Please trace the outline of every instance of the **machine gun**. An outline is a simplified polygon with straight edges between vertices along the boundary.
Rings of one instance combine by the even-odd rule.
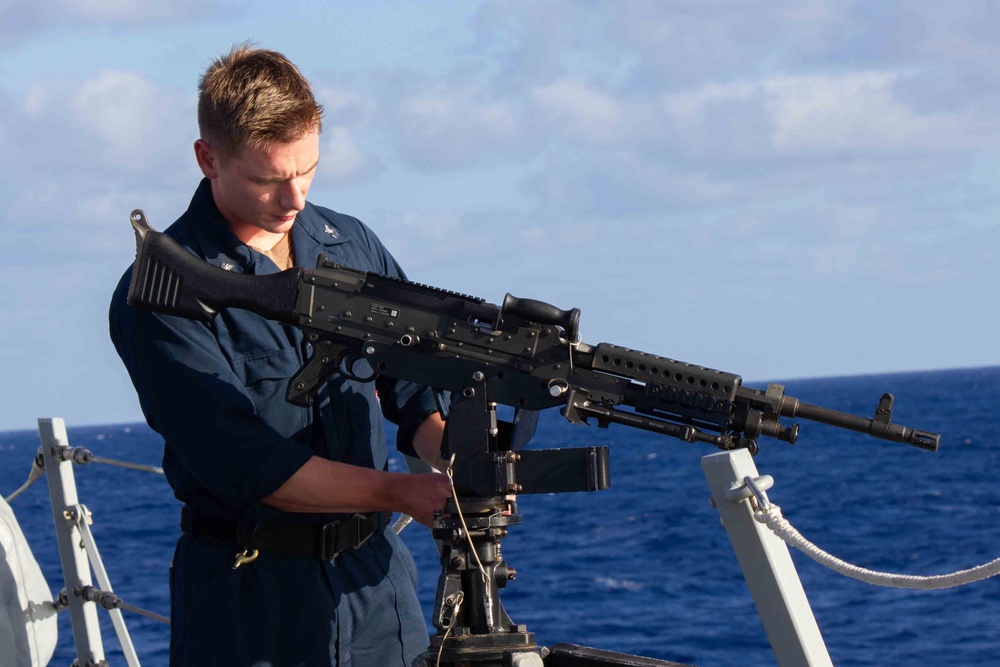
[[[507,295],[499,307],[479,298],[339,266],[321,255],[317,269],[295,268],[263,277],[230,273],[198,259],[167,236],[152,229],[139,209],[129,216],[137,236],[137,252],[128,299],[130,305],[209,322],[221,308],[236,306],[302,329],[315,353],[289,383],[286,399],[294,404],[309,405],[314,392],[335,373],[363,382],[381,375],[415,382],[451,393],[451,404],[439,406],[448,415],[443,455],[452,457],[456,498],[435,521],[434,536],[442,542],[442,566],[432,618],[438,631],[431,641],[432,650],[444,664],[472,663],[512,666],[512,656],[537,655],[534,635],[523,625],[514,625],[500,603],[497,591],[516,575],[502,558],[500,544],[509,527],[523,521],[506,495],[601,490],[610,486],[607,447],[526,450],[541,410],[558,406],[571,423],[623,424],[690,442],[704,442],[726,450],[743,447],[755,452],[762,436],[794,444],[799,426],[781,423],[782,418],[801,418],[932,451],[938,449],[939,435],[891,423],[893,395],[883,394],[872,420],[806,403],[785,395],[782,385],[770,384],[765,391],[744,387],[740,376],[609,344],[587,345],[580,340],[578,309],[562,310],[543,302]],[[498,418],[497,405],[514,407],[513,420]]]

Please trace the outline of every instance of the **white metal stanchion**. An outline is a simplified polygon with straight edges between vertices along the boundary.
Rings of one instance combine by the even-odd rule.
[[[709,484],[714,502],[719,512],[776,658],[779,667],[833,667],[830,658],[786,544],[769,529],[754,519],[752,503],[767,503],[760,487],[766,490],[772,481],[769,477],[760,478],[750,453],[745,448],[706,456],[701,459],[703,471]]]
[[[96,606],[93,602],[86,602],[73,592],[85,586],[92,586],[90,564],[74,512],[79,503],[71,461],[63,459],[59,454],[61,448],[69,447],[64,421],[60,418],[44,418],[38,420],[42,454],[47,478],[60,557],[64,576],[77,656],[80,664],[103,664],[105,659]]]

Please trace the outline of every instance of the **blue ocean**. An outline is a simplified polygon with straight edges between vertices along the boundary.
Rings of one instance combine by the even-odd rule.
[[[519,573],[500,596],[511,618],[533,630],[540,645],[569,642],[705,666],[776,664],[702,474],[698,459],[717,450],[616,425],[607,429],[571,425],[554,410],[543,414],[532,447],[610,446],[612,489],[598,492],[521,497],[524,525],[513,527],[504,543],[505,558]],[[762,439],[756,467],[776,480],[768,495],[800,532],[823,549],[851,563],[876,570],[923,575],[949,573],[1000,557],[1000,367],[788,381],[785,392],[806,402],[870,417],[883,391],[896,395],[894,422],[943,434],[939,452],[933,453],[803,421],[797,445]],[[794,549],[792,555],[834,663],[840,667],[914,664],[1000,666],[1000,578],[942,591],[911,591],[875,587],[836,575]],[[165,615],[168,611],[167,573],[178,526],[179,507],[162,477],[93,463],[75,471],[80,499],[94,514],[92,529],[116,593],[127,602]],[[87,447],[99,456],[159,465],[161,440],[143,424],[78,427],[68,423],[70,445]],[[63,588],[45,480],[13,501],[12,506],[54,593]],[[7,496],[26,479],[39,442],[36,431],[0,432],[0,494]],[[157,622],[125,612],[131,635],[143,665],[166,665],[169,629]],[[439,567],[429,531],[415,524],[402,531],[421,569],[420,595],[429,614]],[[60,614],[59,647],[52,664],[69,665],[74,658],[68,613]],[[106,614],[102,613],[106,654],[112,665],[125,663]]]

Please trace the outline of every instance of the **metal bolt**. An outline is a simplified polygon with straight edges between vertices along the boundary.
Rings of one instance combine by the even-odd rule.
[[[473,373],[472,379],[477,382],[482,382],[485,378],[485,377],[484,373],[480,371],[477,371]]]
[[[369,346],[365,348],[365,354],[367,355],[371,355],[375,353],[377,349],[372,346]]]

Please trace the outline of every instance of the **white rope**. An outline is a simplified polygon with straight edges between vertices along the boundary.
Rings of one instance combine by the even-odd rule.
[[[783,517],[779,506],[771,504],[766,510],[755,510],[754,517],[757,521],[764,524],[789,545],[798,548],[815,561],[845,576],[874,585],[899,588],[930,590],[949,588],[978,581],[1000,574],[1000,558],[976,567],[947,574],[928,576],[918,576],[878,572],[852,565],[829,554],[813,544],[803,536]]]
[[[452,455],[451,460],[446,470],[449,480],[453,499],[456,506],[457,512],[472,554],[475,559],[484,584],[488,584],[488,576],[476,549],[464,517],[454,483],[454,475],[452,467],[454,460],[454,455]]]

